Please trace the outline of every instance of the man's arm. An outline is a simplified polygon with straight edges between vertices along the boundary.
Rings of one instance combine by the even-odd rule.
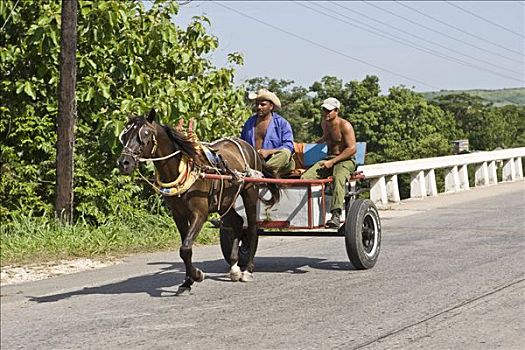
[[[282,144],[280,148],[281,149],[288,149],[293,155],[294,151],[294,143],[293,132],[291,126],[289,122],[285,120],[283,120],[281,131],[281,136]]]

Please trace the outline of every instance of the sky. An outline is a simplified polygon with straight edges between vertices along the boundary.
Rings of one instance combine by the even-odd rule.
[[[244,65],[237,68],[236,83],[255,77],[265,77],[292,80],[299,86],[307,87],[324,76],[334,76],[345,82],[364,79],[368,75],[377,75],[383,92],[394,86],[405,86],[419,92],[443,90],[493,89],[525,87],[525,1],[286,1],[179,1],[182,5],[179,13],[173,20],[177,25],[186,26],[193,16],[205,15],[212,22],[207,31],[219,39],[219,47],[210,57],[216,66],[227,66],[227,53],[240,52],[244,57]]]

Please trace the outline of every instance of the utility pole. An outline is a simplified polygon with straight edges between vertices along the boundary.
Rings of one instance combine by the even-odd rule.
[[[75,96],[76,74],[77,20],[77,0],[62,0],[61,23],[60,79],[59,86],[58,115],[57,121],[56,168],[56,199],[55,208],[56,216],[64,223],[72,224],[73,218],[73,175],[74,163],[73,159],[74,151],[74,131],[76,115],[76,103]]]

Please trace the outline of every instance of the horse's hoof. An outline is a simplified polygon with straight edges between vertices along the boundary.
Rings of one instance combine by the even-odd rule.
[[[191,287],[179,286],[179,287],[175,295],[177,296],[188,295],[189,295],[191,291]]]
[[[240,281],[243,282],[251,282],[255,279],[254,278],[252,273],[247,271],[243,271],[242,274]]]
[[[230,278],[233,282],[237,282],[241,279],[242,275],[241,269],[236,265],[234,266],[232,266],[230,270]]]
[[[197,270],[197,274],[196,272],[197,278],[196,277],[195,282],[202,282],[205,278],[205,273],[200,270]]]

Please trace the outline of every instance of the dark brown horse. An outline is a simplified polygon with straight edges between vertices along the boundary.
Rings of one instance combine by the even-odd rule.
[[[216,157],[218,162],[209,161],[203,150],[206,146],[197,142],[180,131],[155,122],[155,112],[152,108],[147,117],[136,117],[131,119],[120,135],[120,140],[124,147],[117,163],[122,174],[130,174],[142,161],[153,160],[156,171],[156,180],[154,186],[164,196],[181,236],[180,256],[184,262],[186,270],[186,279],[179,287],[177,294],[189,291],[194,282],[201,282],[204,278],[204,272],[192,265],[192,246],[209,213],[217,212],[221,215],[223,225],[232,228],[233,240],[230,261],[230,277],[232,281],[249,281],[253,279],[254,257],[257,244],[256,213],[257,201],[259,197],[258,189],[253,183],[243,182],[242,178],[258,172],[266,177],[275,177],[275,173],[264,161],[251,145],[238,138],[220,139],[208,145],[214,151],[206,151]],[[238,195],[242,198],[247,218],[247,229],[243,230],[243,219],[233,208]],[[242,245],[249,248],[249,257],[246,266],[239,267],[239,245],[242,238]],[[201,174],[211,172],[230,174],[234,180],[218,180],[204,179]],[[273,196],[268,200],[264,200],[266,204],[272,205],[280,199],[279,187],[268,183],[268,188]]]

